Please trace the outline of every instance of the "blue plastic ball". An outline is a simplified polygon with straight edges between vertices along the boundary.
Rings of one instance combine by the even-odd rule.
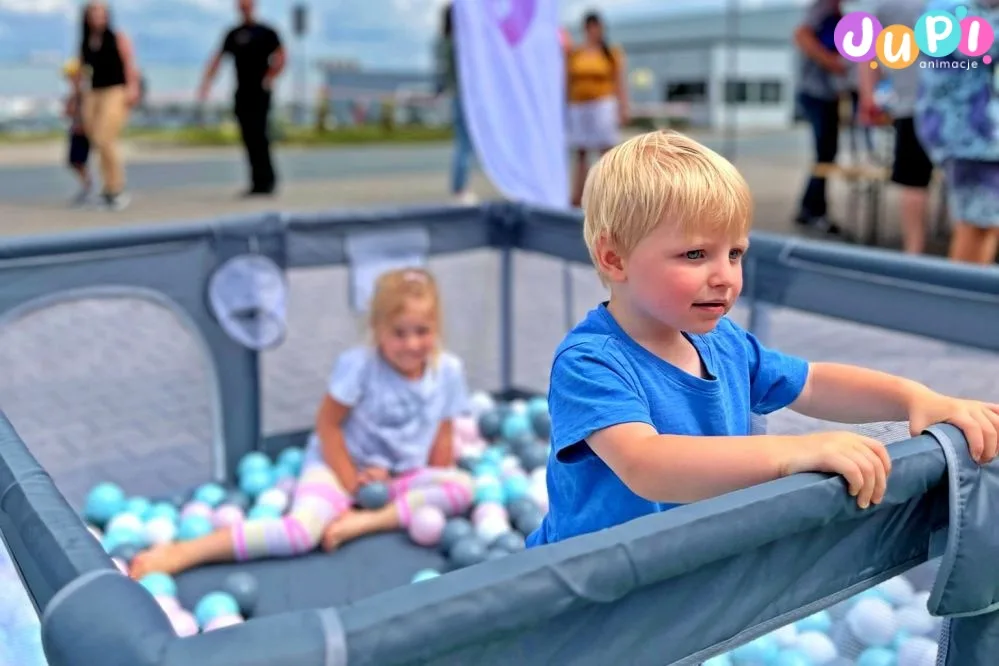
[[[143,497],[134,497],[128,499],[125,504],[123,512],[132,514],[143,520],[148,520],[150,511],[152,504],[149,500]]]
[[[731,659],[727,653],[713,657],[702,663],[701,666],[733,666]]]
[[[204,503],[213,508],[215,508],[222,503],[226,496],[226,490],[220,485],[216,483],[207,483],[197,488],[193,495],[193,499]]]
[[[447,521],[443,530],[441,536],[438,546],[440,550],[444,555],[448,554],[452,546],[459,541],[474,534],[474,528],[472,524],[468,519],[461,517],[456,517]]]
[[[237,467],[237,475],[241,477],[255,471],[268,470],[272,465],[271,460],[264,454],[260,452],[254,451],[246,454],[242,457]]]
[[[494,409],[482,413],[478,420],[478,427],[480,435],[485,441],[493,441],[497,439],[501,436],[503,419],[499,411]]]
[[[179,510],[173,504],[166,502],[157,502],[151,506],[146,515],[147,522],[157,518],[164,518],[176,523],[179,519]]]
[[[773,666],[814,666],[812,660],[805,654],[797,650],[791,649],[781,651],[773,662],[766,663],[773,663]]]
[[[272,505],[259,504],[252,507],[247,514],[247,518],[250,520],[280,518],[283,514],[278,508]]]
[[[273,468],[268,466],[267,468],[253,469],[241,476],[239,483],[240,490],[248,496],[252,498],[256,497],[264,491],[272,487],[275,481]]]
[[[418,571],[413,577],[411,582],[415,583],[427,580],[438,577],[441,574],[435,570],[431,569],[426,569]]]
[[[495,446],[490,446],[481,455],[480,459],[483,463],[498,466],[506,454],[505,447]]]
[[[101,483],[94,487],[88,494],[85,502],[84,515],[87,521],[99,527],[103,527],[112,517],[123,510],[125,506],[126,498],[124,491],[117,485],[112,483]]]
[[[528,415],[533,416],[539,413],[543,413],[547,414],[549,410],[548,400],[540,395],[529,400],[527,404],[527,411]]]
[[[278,464],[273,469],[273,474],[274,482],[276,483],[285,479],[298,479],[298,471],[290,466],[285,464]]]
[[[771,664],[776,660],[780,652],[779,647],[774,638],[770,636],[762,636],[754,640],[738,647],[731,651],[731,656],[733,663],[737,665],[744,664]]]
[[[503,491],[506,502],[512,502],[527,496],[530,488],[530,483],[526,476],[518,474],[507,478],[503,484]]]
[[[167,574],[154,572],[142,577],[138,582],[143,587],[152,595],[157,596],[176,597],[178,590],[177,585],[173,577]]]
[[[356,500],[357,504],[362,508],[367,509],[379,509],[385,506],[388,502],[390,498],[390,493],[387,485],[379,482],[365,484],[358,490]]]
[[[799,632],[814,631],[823,633],[827,633],[832,626],[832,619],[829,613],[825,610],[821,610],[813,614],[802,619],[795,623],[795,627]]]
[[[501,428],[501,434],[504,439],[512,439],[526,433],[532,432],[532,425],[528,416],[524,413],[510,413],[504,418]]]
[[[867,649],[858,656],[854,666],[896,666],[897,656],[894,651],[886,648],[877,647],[873,647]]]
[[[189,515],[180,520],[177,532],[177,539],[181,541],[187,541],[196,539],[211,533],[214,529],[211,520],[207,517],[199,515]]]
[[[304,452],[301,448],[295,447],[290,447],[281,451],[277,458],[277,464],[291,469],[296,477],[300,473],[304,459]]]
[[[230,594],[223,592],[211,592],[200,599],[196,605],[194,611],[195,618],[200,626],[203,628],[214,619],[221,616],[240,614],[240,607],[236,599]]]
[[[121,546],[133,546],[137,548],[143,548],[148,544],[144,534],[135,530],[121,527],[105,532],[101,540],[103,548],[109,555]]]

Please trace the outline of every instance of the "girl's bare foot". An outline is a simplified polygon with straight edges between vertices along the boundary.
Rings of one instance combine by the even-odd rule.
[[[350,510],[333,521],[326,529],[323,535],[321,546],[324,551],[331,552],[335,550],[344,543],[368,534],[395,529],[399,526],[398,511],[392,503],[379,510]]]

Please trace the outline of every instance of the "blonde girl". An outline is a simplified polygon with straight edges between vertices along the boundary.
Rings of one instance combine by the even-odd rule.
[[[330,552],[346,541],[368,534],[408,527],[413,512],[421,505],[432,504],[451,517],[468,511],[473,499],[473,479],[455,467],[452,446],[452,421],[464,404],[467,391],[461,360],[440,347],[441,309],[436,283],[428,271],[413,268],[387,272],[378,279],[370,310],[371,344],[348,349],[336,360],[306,451],[303,471],[296,488],[290,511],[282,517],[247,520],[199,539],[160,546],[140,554],[132,563],[131,575],[137,579],[151,572],[175,573],[205,563],[300,555],[319,547]],[[353,499],[361,485],[383,481],[388,487],[391,501],[379,510],[356,509]]]

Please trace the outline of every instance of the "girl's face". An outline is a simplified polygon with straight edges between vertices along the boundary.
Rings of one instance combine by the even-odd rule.
[[[585,33],[588,41],[592,44],[597,44],[601,42],[603,38],[603,31],[601,23],[597,21],[588,21],[585,25]]]
[[[94,2],[89,5],[87,12],[87,20],[93,30],[103,30],[107,25],[107,9],[104,3],[100,2]]]
[[[437,345],[438,333],[436,325],[434,304],[428,299],[419,299],[411,298],[405,304],[402,310],[394,317],[385,322],[376,329],[376,342],[380,352],[387,362],[403,375],[409,378],[417,378],[423,375],[427,364]]]

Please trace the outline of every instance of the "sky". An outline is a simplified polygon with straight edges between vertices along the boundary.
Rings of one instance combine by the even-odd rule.
[[[306,0],[311,7],[309,33],[304,42],[293,41],[291,33],[291,7],[295,0],[258,0],[259,15],[279,29],[296,53],[309,59],[326,58],[358,60],[364,67],[412,69],[429,66],[429,44],[439,21],[439,9],[447,0]],[[236,17],[235,0],[110,0],[115,23],[127,30],[136,46],[141,62],[183,65],[203,63]],[[60,58],[70,53],[77,40],[81,0],[0,0],[0,62],[23,62],[31,58]],[[573,22],[589,9],[601,11],[609,21],[709,7],[721,8],[727,0],[558,0],[564,21]],[[770,4],[788,4],[799,0],[737,0],[743,9]]]

